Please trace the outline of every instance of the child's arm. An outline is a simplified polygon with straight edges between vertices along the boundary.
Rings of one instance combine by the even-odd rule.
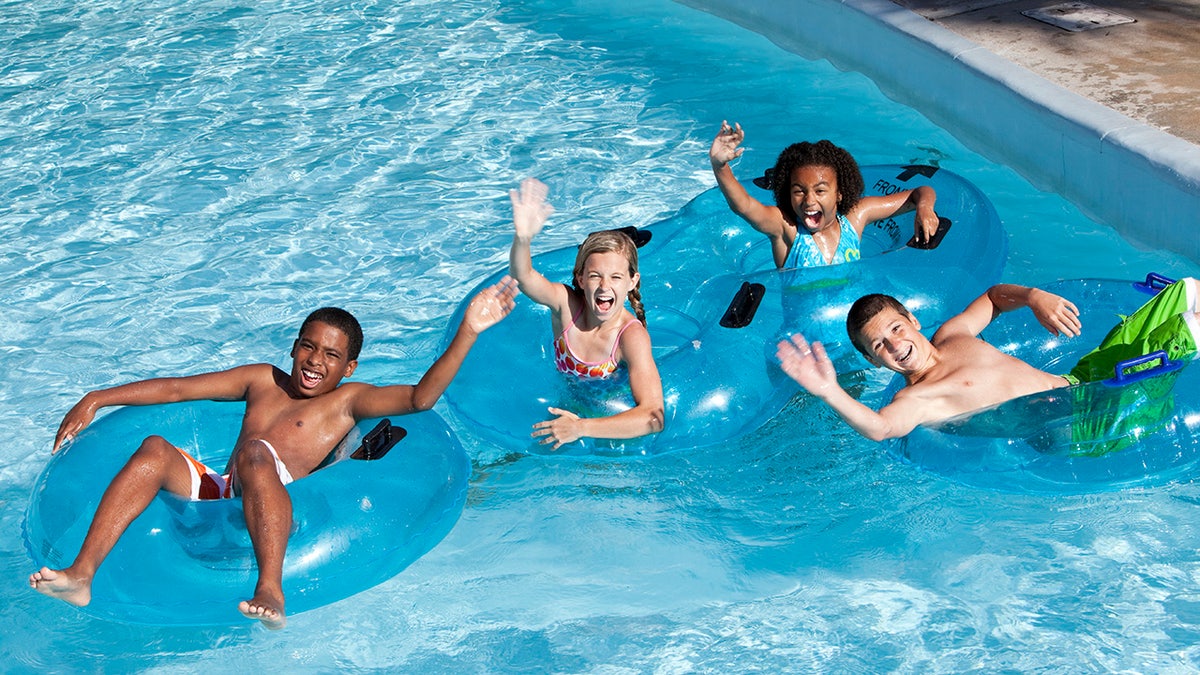
[[[723,120],[721,129],[713,142],[709,152],[710,160],[717,183],[731,210],[741,217],[756,230],[765,234],[773,240],[782,238],[783,216],[777,207],[764,204],[751,196],[734,175],[729,162],[742,155],[744,148],[740,147],[745,135],[738,123],[731,127]],[[776,180],[784,180],[788,177],[775,177]]]
[[[629,369],[630,383],[636,406],[617,414],[600,418],[582,418],[569,411],[553,407],[547,409],[556,418],[535,424],[532,436],[543,437],[542,444],[554,444],[553,449],[585,437],[619,439],[634,438],[662,431],[664,424],[664,409],[661,379],[652,356],[650,340],[646,329],[639,324],[630,327],[621,336],[621,347],[626,365]]]
[[[357,388],[351,405],[352,414],[355,419],[362,419],[404,414],[431,409],[444,392],[458,372],[467,355],[481,333],[500,321],[510,313],[515,304],[516,287],[512,279],[506,276],[499,282],[480,291],[469,303],[456,333],[449,346],[426,372],[417,385],[397,385],[377,387],[367,385]]]
[[[935,211],[936,193],[932,187],[921,186],[912,190],[902,191],[886,196],[864,196],[847,216],[860,236],[868,223],[916,210],[914,222],[914,232],[918,241],[928,241],[937,231],[940,222]]]
[[[114,406],[138,406],[198,400],[244,400],[254,377],[270,377],[272,366],[264,364],[242,366],[228,370],[191,376],[148,379],[90,392],[72,407],[64,417],[57,432],[52,452],[57,452],[64,442],[72,439],[92,422],[100,408]]]
[[[533,178],[526,178],[519,189],[509,191],[513,209],[514,236],[510,252],[510,274],[516,281],[521,292],[539,304],[553,308],[557,308],[568,302],[568,289],[563,284],[551,282],[533,268],[531,258],[531,240],[539,233],[554,210],[545,200],[548,190],[545,184]]]
[[[850,396],[838,383],[836,372],[821,342],[814,342],[810,346],[802,335],[796,333],[791,340],[778,342],[777,355],[783,370],[809,392],[831,407],[848,425],[869,439],[877,441],[904,436],[911,432],[922,420],[920,406],[913,400],[898,396],[896,401],[877,412]]]
[[[946,321],[935,334],[932,340],[936,345],[943,337],[961,332],[975,337],[1002,313],[1028,306],[1040,324],[1054,335],[1079,336],[1081,328],[1078,309],[1074,304],[1058,295],[1040,289],[1010,284],[1000,284],[994,286],[974,301],[961,313]]]

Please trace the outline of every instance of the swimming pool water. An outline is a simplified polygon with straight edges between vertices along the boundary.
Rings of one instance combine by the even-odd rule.
[[[881,96],[870,80],[792,55],[730,24],[668,2],[344,2],[284,0],[264,6],[227,0],[168,2],[11,0],[0,4],[0,288],[7,315],[0,331],[0,422],[8,433],[0,455],[1,664],[9,672],[232,670],[490,672],[903,672],[1139,670],[1189,672],[1200,666],[1200,530],[1195,523],[1200,490],[1193,482],[1078,496],[1017,495],[969,488],[907,466],[839,425],[820,406],[798,397],[783,415],[734,445],[638,460],[527,458],[472,444],[474,474],[465,514],[442,544],[390,582],[331,606],[297,615],[280,635],[239,623],[227,629],[156,629],[101,622],[29,591],[19,525],[61,415],[87,390],[160,374],[201,372],[255,360],[282,363],[305,312],[324,303],[343,305],[361,317],[368,338],[356,377],[369,381],[414,381],[433,357],[447,317],[477,279],[505,262],[510,235],[506,190],[528,174],[547,181],[557,213],[534,248],[565,246],[598,227],[646,224],[667,216],[713,183],[705,152],[722,118],[743,123],[749,149],[735,170],[746,179],[771,164],[779,148],[797,139],[831,137],[864,163],[933,162],[968,177],[992,197],[1011,236],[1006,280],[1036,282],[1064,277],[1194,273],[1194,265],[1168,252],[1138,250],[1058,197],[1034,190],[1012,170],[978,156],[922,116]]]

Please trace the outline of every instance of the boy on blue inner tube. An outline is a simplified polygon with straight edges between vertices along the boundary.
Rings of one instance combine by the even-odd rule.
[[[751,196],[735,177],[729,163],[742,155],[744,134],[739,124],[731,126],[725,120],[709,151],[710,162],[720,190],[733,211],[770,240],[774,262],[777,268],[795,268],[837,264],[859,260],[862,233],[868,223],[915,210],[914,227],[917,242],[926,242],[937,232],[939,220],[934,210],[936,194],[932,187],[924,186],[884,196],[863,196],[864,182],[857,164],[850,153],[827,140],[791,144],[780,153],[772,173],[775,206],[764,204]]]
[[[1097,348],[1083,357],[1067,376],[1053,375],[1006,354],[976,337],[998,314],[1028,306],[1040,324],[1055,335],[1079,336],[1081,327],[1076,306],[1060,296],[1039,289],[1007,284],[995,285],[962,312],[944,323],[930,340],[920,333],[920,322],[894,298],[879,294],[864,296],[852,306],[847,319],[847,331],[853,344],[871,363],[903,375],[907,384],[878,412],[855,400],[840,386],[833,366],[820,342],[808,343],[800,333],[777,344],[782,369],[812,394],[822,400],[859,433],[875,441],[905,436],[920,424],[937,422],[1025,395],[1113,376],[1114,366],[1121,361],[1162,349],[1172,361],[1195,357],[1200,336],[1200,319],[1197,314],[1200,283],[1189,277],[1171,284],[1113,328]]]
[[[243,498],[243,509],[259,572],[253,597],[238,604],[239,612],[273,630],[286,624],[281,570],[292,523],[292,504],[285,485],[314,471],[359,420],[429,410],[444,392],[480,333],[507,316],[514,306],[515,286],[508,277],[477,294],[468,306],[454,339],[416,385],[375,386],[356,382],[340,384],[355,371],[363,334],[356,318],[342,309],[326,307],[311,313],[303,323],[291,351],[292,365],[290,374],[270,364],[254,364],[193,376],[148,379],[88,393],[67,413],[57,432],[52,453],[90,424],[99,408],[117,405],[147,405],[196,400],[245,401],[246,407],[238,440],[224,472],[213,471],[159,435],[146,438],[105,490],[78,555],[69,566],[58,571],[44,567],[28,577],[31,588],[79,607],[90,603],[93,575],[131,522],[146,509],[160,489],[191,499]]]

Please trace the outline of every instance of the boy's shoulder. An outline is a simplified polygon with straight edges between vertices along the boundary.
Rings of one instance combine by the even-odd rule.
[[[268,378],[275,381],[281,377],[285,379],[289,376],[287,373],[275,365],[268,363],[248,363],[233,368],[226,372],[234,373],[240,372],[247,376],[257,379],[262,378]]]
[[[979,365],[994,363],[994,355],[1002,353],[988,342],[967,332],[955,332],[941,336],[940,331],[930,343],[938,365],[932,371],[928,384],[935,385],[966,369],[973,370]]]
[[[219,376],[225,376],[243,381],[246,386],[252,388],[262,387],[283,388],[287,386],[290,376],[287,372],[272,364],[266,363],[250,363],[237,366],[224,371],[220,371],[212,374]]]

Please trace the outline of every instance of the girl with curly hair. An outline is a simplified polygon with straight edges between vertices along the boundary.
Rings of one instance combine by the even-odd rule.
[[[938,218],[934,210],[936,195],[932,187],[924,186],[884,196],[863,196],[864,182],[856,162],[848,152],[827,140],[796,143],[781,151],[771,175],[775,206],[764,204],[750,195],[735,177],[728,163],[743,154],[744,133],[739,124],[731,126],[725,120],[709,151],[710,161],[719,186],[731,209],[771,241],[773,259],[778,269],[838,264],[859,259],[861,236],[867,223],[915,210],[914,227],[917,241],[925,241],[937,231]]]

